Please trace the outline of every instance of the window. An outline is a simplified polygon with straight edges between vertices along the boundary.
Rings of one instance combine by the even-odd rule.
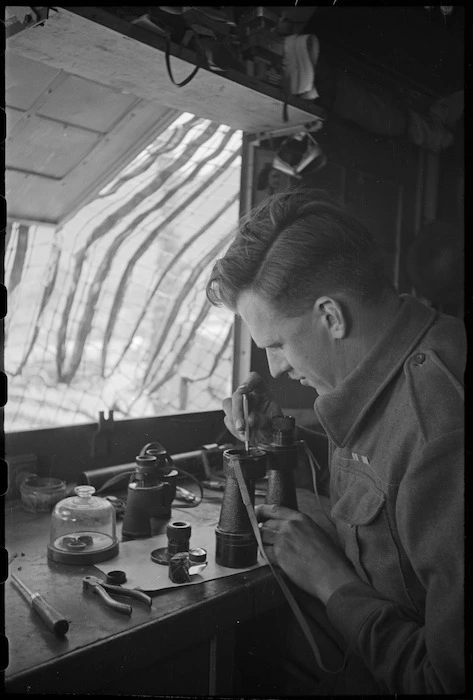
[[[205,295],[206,280],[213,261],[224,253],[231,240],[239,214],[242,133],[184,112],[85,206],[59,229],[15,222],[9,227],[4,271],[9,295],[8,314],[5,321],[5,366],[8,378],[8,401],[5,412],[5,432],[95,422],[101,410],[114,410],[116,418],[135,418],[180,412],[221,409],[221,401],[231,390],[233,313],[210,306]]]

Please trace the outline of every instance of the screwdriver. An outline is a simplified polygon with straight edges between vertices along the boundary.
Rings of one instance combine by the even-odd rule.
[[[62,616],[37,592],[33,592],[12,572],[10,572],[12,578],[21,592],[26,596],[32,607],[39,615],[48,628],[58,636],[63,636],[67,633],[69,626],[69,622]]]
[[[249,432],[250,434],[248,415],[249,414],[248,407],[248,398],[246,394],[243,394],[243,409],[244,413],[245,433],[245,450],[248,455],[249,453],[249,441],[250,437]]]

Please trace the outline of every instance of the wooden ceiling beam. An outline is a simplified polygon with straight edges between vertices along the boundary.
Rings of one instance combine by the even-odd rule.
[[[313,119],[324,116],[324,112],[312,103],[306,105],[303,100],[290,98],[287,123],[283,118],[283,97],[282,90],[235,71],[227,71],[225,76],[202,68],[190,83],[181,88],[172,83],[167,72],[164,53],[165,43],[162,37],[101,9],[93,7],[67,7],[51,13],[44,25],[9,38],[7,48],[26,57],[86,78],[184,112],[188,112],[251,133],[293,124],[304,124]],[[195,63],[194,53],[172,44],[172,67],[176,80],[180,81],[193,70]]]

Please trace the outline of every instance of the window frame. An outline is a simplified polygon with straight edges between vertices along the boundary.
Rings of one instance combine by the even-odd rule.
[[[233,438],[225,427],[223,409],[198,412],[180,412],[164,415],[113,421],[112,445],[108,455],[93,455],[94,439],[99,428],[99,423],[88,423],[22,431],[12,431],[5,434],[5,458],[32,454],[37,456],[38,472],[67,479],[75,478],[77,473],[84,470],[132,462],[141,446],[151,441],[160,441],[171,454],[179,454],[198,449],[205,444],[227,442]],[[250,334],[240,318],[235,315],[233,329],[233,350],[232,391],[247,378],[251,365],[252,343]],[[240,217],[252,207],[254,144],[246,133],[242,133],[242,142],[240,189]],[[14,470],[21,468],[21,458],[19,463]],[[9,474],[10,482],[13,475]]]

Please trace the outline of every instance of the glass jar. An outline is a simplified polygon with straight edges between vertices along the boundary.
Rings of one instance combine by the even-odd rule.
[[[34,475],[28,475],[19,486],[23,508],[27,511],[33,513],[50,512],[54,505],[66,495],[66,483],[62,480],[57,478],[41,477]]]
[[[119,543],[116,534],[116,518],[114,506],[106,499],[94,495],[95,487],[87,485],[80,485],[75,488],[75,496],[64,499],[56,504],[51,517],[50,540],[48,547],[48,558],[58,562],[72,564],[86,564],[104,561],[118,554]]]

